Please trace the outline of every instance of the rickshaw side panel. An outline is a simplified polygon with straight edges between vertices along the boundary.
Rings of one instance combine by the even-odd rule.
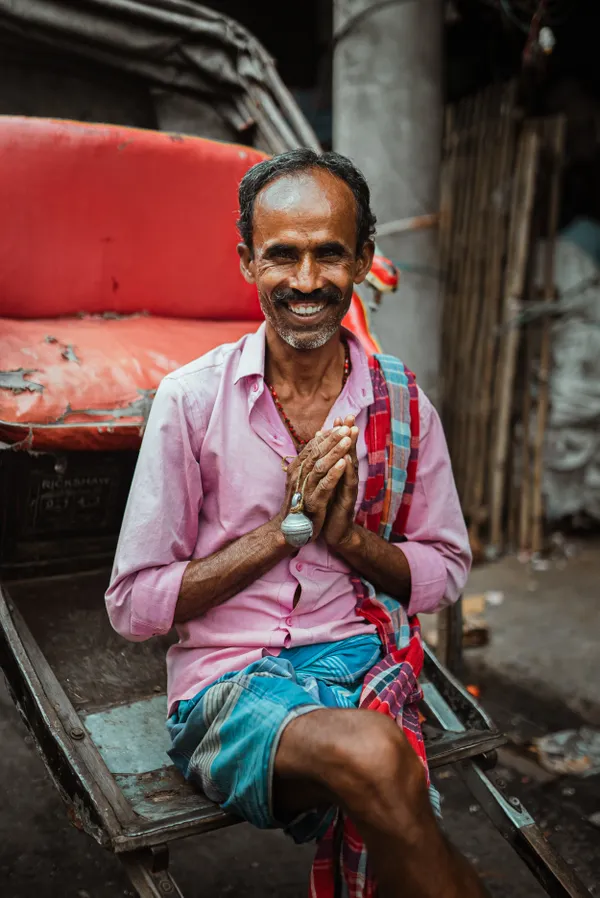
[[[25,577],[68,573],[111,564],[137,456],[136,452],[85,452],[33,453],[6,450],[0,452],[0,492],[3,498],[0,514],[0,573],[4,580]]]

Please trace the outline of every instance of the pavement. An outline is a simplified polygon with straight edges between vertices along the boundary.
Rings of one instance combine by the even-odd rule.
[[[473,568],[465,594],[478,594],[494,591],[504,593],[504,601],[496,606],[488,605],[486,613],[491,635],[490,644],[483,648],[468,650],[467,657],[475,676],[493,677],[528,690],[531,694],[564,704],[588,722],[600,725],[600,541],[596,538],[566,544],[567,558],[564,551],[557,552],[548,559],[530,564],[521,562],[514,556],[508,556],[497,562]]]
[[[600,553],[595,545],[585,546],[563,566],[535,573],[512,558],[473,571],[468,592],[504,591],[504,603],[487,611],[493,639],[489,647],[467,652],[467,678],[482,688],[482,702],[516,746],[541,733],[580,724],[584,719],[597,723],[599,674],[597,585],[600,572]],[[70,826],[60,799],[6,691],[0,686],[0,898],[113,898],[134,894],[117,859]],[[242,825],[175,844],[171,851],[173,872],[186,898],[237,896],[241,898],[304,898],[313,854],[312,846],[296,846],[278,832],[261,832]],[[534,764],[528,765],[510,749],[500,755],[499,771],[509,790],[523,801],[550,840],[574,868],[593,895],[600,880],[600,831],[589,822],[589,817],[600,809],[600,778],[549,778]],[[444,824],[449,836],[473,862],[494,898],[541,898],[545,893],[489,822],[451,768],[440,773],[437,782],[444,795]]]

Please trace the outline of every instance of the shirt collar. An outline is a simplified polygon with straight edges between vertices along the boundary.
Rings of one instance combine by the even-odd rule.
[[[264,377],[265,355],[265,343],[266,325],[264,321],[257,330],[257,331],[247,336],[242,349],[238,365],[234,383],[245,377],[256,376]]]
[[[374,400],[372,384],[369,370],[367,354],[356,336],[344,326],[342,330],[348,342],[350,352],[351,370],[347,386],[350,394],[357,406],[361,408],[371,405]],[[266,324],[263,322],[255,333],[248,335],[244,343],[238,364],[235,383],[246,377],[257,377],[264,378],[266,335]]]

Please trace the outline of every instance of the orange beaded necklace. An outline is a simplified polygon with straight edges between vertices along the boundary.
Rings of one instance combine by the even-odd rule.
[[[265,382],[273,398],[274,403],[282,418],[294,442],[301,447],[306,445],[309,441],[308,439],[303,439],[299,437],[291,421],[285,412],[274,387],[265,380]],[[350,370],[350,362],[348,345],[344,342],[344,366],[342,384],[342,391],[347,381]]]

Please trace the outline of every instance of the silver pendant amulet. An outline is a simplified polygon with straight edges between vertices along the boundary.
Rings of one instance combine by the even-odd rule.
[[[288,514],[281,524],[281,530],[287,543],[295,547],[301,547],[307,544],[311,539],[313,535],[313,525],[310,519],[306,515],[301,512],[297,512]]]

